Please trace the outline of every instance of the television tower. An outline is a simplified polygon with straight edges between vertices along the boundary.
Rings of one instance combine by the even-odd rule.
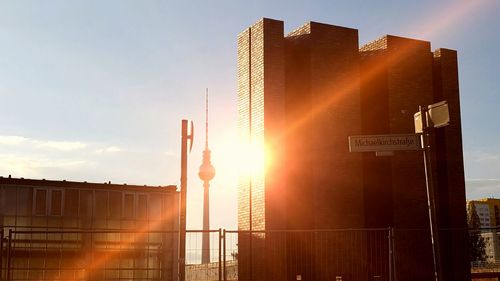
[[[210,263],[210,242],[209,238],[210,234],[209,231],[210,227],[209,220],[209,182],[214,178],[215,174],[215,169],[211,163],[211,152],[208,147],[208,87],[206,90],[206,105],[205,112],[206,116],[205,125],[205,132],[206,136],[205,143],[205,149],[203,152],[203,160],[201,166],[200,166],[198,175],[203,182],[204,192],[203,217],[203,223],[202,246],[202,264]]]

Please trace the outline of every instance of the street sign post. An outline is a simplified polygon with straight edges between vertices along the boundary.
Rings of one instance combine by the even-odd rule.
[[[377,152],[400,151],[417,150],[421,150],[422,148],[420,141],[420,135],[416,134],[392,134],[390,135],[369,135],[349,136],[349,148],[350,152]]]
[[[423,152],[424,167],[426,178],[426,187],[428,203],[428,211],[432,245],[435,281],[442,281],[442,274],[441,259],[439,245],[440,241],[436,215],[436,205],[434,191],[432,171],[431,150],[429,138],[435,128],[440,128],[449,125],[450,121],[448,106],[446,100],[426,106],[420,106],[419,111],[414,114],[415,134],[383,135],[371,135],[349,136],[349,148],[350,152],[376,152],[377,156],[390,156],[392,151],[403,150],[419,150]]]

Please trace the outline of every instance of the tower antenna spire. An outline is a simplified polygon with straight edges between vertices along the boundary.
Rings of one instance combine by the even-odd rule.
[[[205,132],[206,136],[205,143],[205,150],[208,150],[208,88],[206,88],[205,106]]]

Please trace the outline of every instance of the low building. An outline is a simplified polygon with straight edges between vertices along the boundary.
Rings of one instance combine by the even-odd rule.
[[[481,198],[483,199],[471,200],[466,203],[473,204],[474,208],[479,220],[479,226],[481,230],[477,232],[483,239],[485,247],[486,262],[491,263],[500,263],[500,233],[497,231],[500,226],[500,215],[499,211],[500,207],[500,199],[492,198]]]
[[[57,280],[109,280],[118,278],[139,280],[173,280],[177,277],[179,196],[175,186],[145,186],[120,184],[25,179],[21,178],[9,178],[0,177],[0,221],[4,239],[1,248],[7,258],[2,261],[2,276],[20,280],[52,279]]]

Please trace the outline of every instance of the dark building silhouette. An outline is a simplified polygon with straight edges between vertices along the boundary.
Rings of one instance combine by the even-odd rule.
[[[429,42],[388,35],[359,48],[357,29],[310,22],[284,36],[283,21],[263,19],[241,33],[238,38],[238,105],[240,133],[244,141],[251,143],[264,143],[273,155],[266,174],[242,175],[239,186],[239,229],[254,231],[316,229],[374,228],[394,227],[394,272],[398,280],[431,280],[433,276],[432,254],[422,153],[417,151],[396,152],[390,157],[376,157],[374,153],[349,153],[348,135],[414,133],[413,115],[420,106],[444,100],[449,102],[451,124],[436,131],[431,143],[434,151],[433,162],[436,189],[438,224],[441,235],[441,254],[445,280],[469,280],[470,276],[467,252],[465,193],[456,51],[445,49],[431,51]],[[275,257],[275,261],[260,259],[253,251],[279,252],[270,234],[255,234],[251,242],[240,236],[239,270],[241,280],[247,280],[249,275],[263,277],[273,275],[274,280],[295,280],[297,272],[285,271],[276,274],[273,263],[291,264],[285,255]],[[366,280],[366,276],[345,270],[325,276],[318,266],[322,260],[313,250],[301,255],[309,258],[297,268],[306,280],[335,280],[335,276],[350,276],[348,280]],[[368,247],[387,247],[371,245],[367,238],[360,243]],[[357,263],[362,257],[352,257],[351,263]]]
[[[175,186],[147,186],[44,180],[13,178],[0,177],[1,209],[0,213],[1,229],[5,239],[11,238],[2,244],[2,280],[7,280],[7,274],[14,280],[115,280],[119,278],[139,280],[177,280],[178,234],[178,193]]]

